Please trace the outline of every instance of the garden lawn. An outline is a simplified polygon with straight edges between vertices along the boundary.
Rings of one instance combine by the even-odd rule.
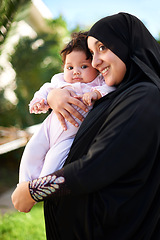
[[[42,203],[38,203],[32,208],[31,212],[27,213],[25,213],[15,212],[3,215],[0,215],[0,240],[44,240],[46,239],[45,234],[45,226],[43,212],[43,207]]]

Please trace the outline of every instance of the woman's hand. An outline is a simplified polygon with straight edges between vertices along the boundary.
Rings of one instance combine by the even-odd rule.
[[[16,188],[11,197],[12,201],[13,204],[16,209],[21,212],[25,212],[26,213],[30,211],[31,209],[35,204],[36,203],[32,198],[29,191],[29,183],[27,182],[23,182],[19,184],[18,184],[17,188]]]
[[[72,91],[64,88],[62,89],[53,89],[48,95],[47,99],[49,106],[53,109],[59,120],[64,130],[67,130],[65,119],[75,126],[78,127],[78,123],[76,121],[71,115],[72,115],[77,118],[81,121],[83,121],[83,116],[72,106],[75,105],[77,106],[86,112],[88,112],[88,109],[84,103],[82,103],[79,99],[73,98],[77,95]]]

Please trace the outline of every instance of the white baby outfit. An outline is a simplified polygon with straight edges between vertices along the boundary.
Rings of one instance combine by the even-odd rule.
[[[20,165],[19,182],[28,181],[47,175],[63,167],[65,161],[67,157],[75,136],[78,130],[78,128],[66,121],[68,130],[64,131],[54,111],[52,111],[50,115],[45,119],[36,133],[32,137],[26,146],[22,157]],[[59,88],[68,86],[68,88],[73,90],[77,95],[81,95],[87,92],[98,90],[103,96],[115,90],[115,88],[107,86],[102,76],[98,75],[92,82],[88,83],[83,83],[79,82],[73,83],[68,83],[64,81],[64,73],[60,73],[53,76],[50,83],[45,83],[34,95],[34,97],[30,103],[30,106],[39,101],[44,99],[47,105],[47,96],[50,91],[54,88]],[[76,109],[85,117],[88,114],[77,107]],[[80,120],[76,119],[79,125],[81,124]]]

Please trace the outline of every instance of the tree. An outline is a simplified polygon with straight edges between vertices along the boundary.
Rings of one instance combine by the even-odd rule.
[[[23,37],[16,46],[13,53],[10,56],[10,61],[16,74],[15,79],[15,90],[14,90],[17,100],[17,105],[9,101],[5,97],[5,89],[1,88],[0,91],[0,102],[1,100],[0,111],[1,116],[0,125],[3,126],[16,126],[22,128],[41,122],[46,116],[45,114],[37,115],[29,114],[28,109],[28,105],[33,96],[34,93],[44,82],[49,81],[54,74],[62,71],[62,62],[59,52],[66,41],[67,43],[70,37],[70,33],[67,27],[66,21],[64,20],[62,14],[56,19],[46,20],[46,25],[50,26],[48,33],[38,32],[36,38]],[[4,0],[0,6],[0,27],[0,50],[5,48],[11,36],[14,36],[17,24],[20,20],[27,20],[27,16],[28,10],[31,5],[31,0]],[[4,72],[0,65],[0,73]],[[78,25],[76,29],[79,29]]]
[[[5,43],[11,31],[10,32],[12,24],[15,20],[17,16],[17,14],[20,10],[22,13],[22,9],[26,8],[27,6],[31,1],[29,0],[0,0],[0,53],[1,55],[1,50],[5,48]],[[0,125],[4,126],[8,126],[12,125],[10,120],[15,118],[16,106],[14,105],[9,101],[5,98],[5,89],[1,87],[0,88],[0,103],[1,101],[0,110],[0,114],[1,116],[0,121]],[[0,73],[4,72],[3,71],[3,67],[1,65],[0,67]]]
[[[18,103],[15,110],[13,106],[14,115],[16,113],[16,122],[13,124],[18,124],[18,126],[22,128],[41,122],[46,116],[45,114],[37,115],[32,114],[32,115],[28,113],[28,105],[33,96],[34,92],[39,89],[39,87],[47,81],[50,81],[51,77],[55,74],[62,71],[62,63],[60,55],[60,51],[62,47],[63,43],[63,39],[69,35],[66,24],[61,15],[56,19],[49,22],[50,27],[54,31],[50,31],[53,33],[43,34],[39,35],[34,39],[27,37],[21,39],[15,49],[15,53],[10,57],[10,61],[16,73],[16,86],[15,93],[18,100]],[[13,123],[13,118],[11,122]]]
[[[30,2],[30,0],[1,0],[0,3],[0,46],[3,43],[7,35],[13,21],[19,8],[26,4]]]

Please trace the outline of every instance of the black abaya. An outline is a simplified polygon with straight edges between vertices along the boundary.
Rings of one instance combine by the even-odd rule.
[[[70,194],[62,197],[59,193],[57,198],[46,200],[45,205],[45,213],[48,239],[69,239],[94,240],[106,239],[111,240],[124,239],[122,240],[160,239],[159,225],[160,213],[160,191],[159,187],[160,179],[160,121],[160,112],[156,110],[160,104],[160,96],[158,88],[150,83],[139,83],[129,88],[120,96],[116,98],[109,108],[105,108],[108,100],[104,98],[94,109],[84,122],[73,145],[63,173],[66,180],[66,188],[70,189]],[[150,107],[148,106],[153,102],[155,103]],[[95,120],[93,125],[93,116]]]
[[[77,134],[64,167],[52,175],[64,178],[64,182],[59,184],[59,189],[44,197],[45,201],[45,212],[47,240],[62,240],[66,239],[73,240],[160,240],[160,234],[160,118],[160,47],[142,23],[132,15],[121,13],[100,20],[90,30],[89,35],[97,39],[113,52],[126,64],[127,70],[125,77],[115,91],[100,99],[95,105],[82,124]],[[37,190],[31,181],[30,187],[32,198]],[[43,191],[43,185],[39,187]]]

